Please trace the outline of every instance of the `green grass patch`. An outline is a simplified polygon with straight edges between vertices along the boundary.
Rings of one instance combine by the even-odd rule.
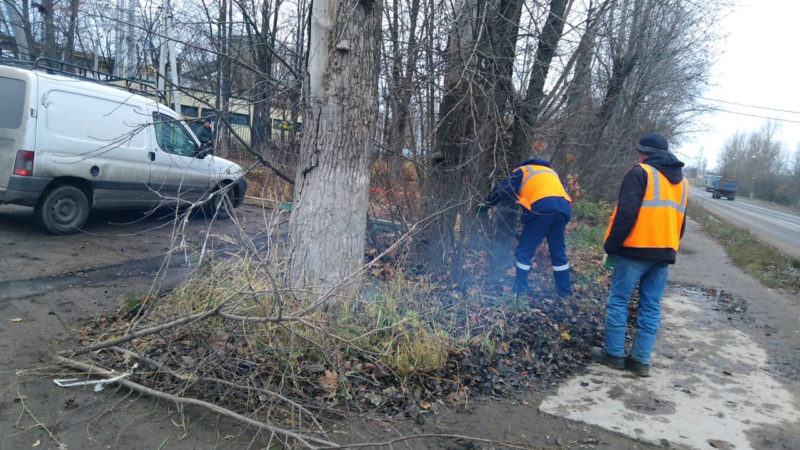
[[[576,228],[572,229],[570,233],[566,236],[567,247],[577,246],[589,249],[598,247],[602,248],[606,227],[601,225],[597,225],[591,226],[579,223]]]
[[[795,291],[800,291],[800,260],[789,257],[773,247],[763,243],[746,230],[727,223],[719,219],[703,207],[690,203],[688,211],[690,217],[702,225],[704,230],[723,246],[732,261],[746,272],[757,279],[765,286],[772,288],[780,288]]]

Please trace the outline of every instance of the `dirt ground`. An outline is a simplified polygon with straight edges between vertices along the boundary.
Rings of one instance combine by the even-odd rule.
[[[210,232],[204,219],[191,220],[184,234],[176,237],[168,212],[143,218],[136,214],[94,214],[85,234],[54,237],[34,228],[31,210],[5,205],[0,207],[0,448],[72,448],[187,449],[265,447],[253,431],[209,413],[158,402],[111,387],[99,392],[83,388],[58,388],[52,380],[70,373],[52,365],[51,353],[72,347],[75,332],[84,316],[100,311],[111,311],[129,296],[140,295],[152,287],[154,274],[162,265],[165,253],[185,240],[192,242],[210,234],[215,247],[225,241],[214,237],[235,230],[232,222],[218,224]],[[556,386],[541,386],[514,399],[474,398],[454,409],[437,404],[412,424],[400,418],[367,418],[352,426],[346,426],[331,439],[342,442],[385,442],[411,433],[430,436],[396,442],[392,448],[508,448],[501,442],[511,442],[545,448],[656,448],[604,429],[540,413],[540,401],[552,393]],[[670,275],[671,290],[693,289],[716,297],[724,292],[745,301],[746,308],[734,325],[766,349],[771,359],[769,371],[796,389],[800,386],[799,299],[795,296],[765,288],[730,264],[722,249],[701,233],[696,224],[690,223],[679,260]],[[752,438],[759,448],[798,448],[800,431],[766,431]],[[258,207],[246,206],[239,209],[239,223],[249,235],[257,238],[264,228],[265,214]],[[186,272],[179,251],[164,274],[161,287],[171,287],[180,281]],[[433,434],[472,436],[484,441],[429,437]]]

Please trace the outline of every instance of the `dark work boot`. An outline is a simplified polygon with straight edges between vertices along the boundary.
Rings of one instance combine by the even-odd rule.
[[[634,374],[640,377],[649,377],[649,364],[645,364],[634,359],[630,356],[625,357],[624,364],[624,368],[630,371]]]
[[[590,351],[590,355],[592,360],[596,362],[607,366],[614,369],[621,370],[625,368],[625,358],[621,357],[617,357],[607,354],[604,348],[596,347],[592,347]]]
[[[531,289],[528,283],[528,276],[530,271],[521,269],[518,266],[516,269],[516,275],[512,289],[515,294],[522,295],[526,295],[530,293]]]
[[[572,294],[572,286],[570,273],[570,269],[569,268],[553,272],[556,289],[557,293],[560,298],[569,298]]]

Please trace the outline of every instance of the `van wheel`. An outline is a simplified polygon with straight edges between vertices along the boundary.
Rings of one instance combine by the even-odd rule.
[[[233,187],[232,187],[223,193],[223,187],[214,192],[214,195],[208,203],[209,207],[207,213],[212,216],[215,216],[220,219],[226,219],[230,218],[236,194]]]
[[[89,204],[85,193],[77,187],[68,185],[62,185],[48,191],[40,201],[34,210],[37,223],[48,231],[54,234],[61,235],[75,233],[81,230],[87,219],[89,210]]]

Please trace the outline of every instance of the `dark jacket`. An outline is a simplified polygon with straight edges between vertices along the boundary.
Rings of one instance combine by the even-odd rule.
[[[549,161],[537,158],[531,158],[521,163],[508,177],[493,188],[486,200],[487,205],[494,206],[501,202],[510,205],[516,203],[521,184],[523,177],[523,172],[519,167],[531,164],[550,167]],[[530,211],[525,208],[521,208],[523,211],[521,220],[524,224],[535,219],[538,215],[560,213],[564,215],[568,222],[571,218],[572,212],[571,203],[564,198],[556,196],[545,197],[533,203]]]
[[[637,164],[628,171],[623,179],[619,195],[616,216],[604,244],[604,249],[607,254],[612,255],[618,254],[628,258],[652,261],[661,261],[674,264],[677,252],[670,248],[635,248],[623,247],[623,243],[633,228],[638,216],[647,185],[647,174],[644,168]],[[644,163],[654,167],[666,177],[672,184],[680,182],[683,178],[683,163],[672,153],[665,151],[658,151],[645,159]],[[682,238],[685,228],[685,216],[681,228],[680,234]]]
[[[201,125],[197,131],[196,135],[201,144],[208,144],[212,143],[213,139],[213,133],[211,129]]]

